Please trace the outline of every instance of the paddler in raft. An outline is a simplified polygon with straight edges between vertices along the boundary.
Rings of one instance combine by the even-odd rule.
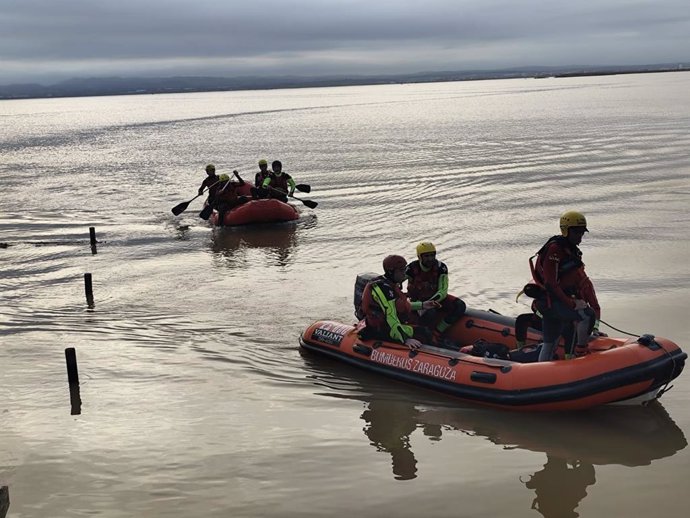
[[[296,188],[296,185],[292,177],[288,174],[282,171],[282,163],[278,160],[276,160],[271,163],[272,170],[262,184],[262,188],[268,190],[268,194],[270,198],[277,199],[286,203],[288,197],[293,195]]]
[[[213,207],[218,213],[218,226],[224,226],[224,217],[227,212],[240,205],[250,200],[244,195],[238,195],[237,191],[238,187],[246,183],[240,176],[238,171],[234,170],[233,174],[240,182],[233,182],[227,174],[221,174],[219,177],[220,183],[218,184],[219,188],[216,192]]]

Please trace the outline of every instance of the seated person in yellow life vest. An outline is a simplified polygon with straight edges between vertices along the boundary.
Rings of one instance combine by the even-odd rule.
[[[438,304],[433,301],[418,302],[411,304],[401,289],[401,284],[405,279],[406,260],[402,257],[397,255],[389,255],[383,261],[384,274],[367,283],[363,291],[361,306],[364,314],[364,318],[358,327],[360,338],[365,339],[374,339],[398,342],[406,345],[411,349],[418,349],[422,344],[422,340],[428,342],[429,337],[422,333],[424,328],[414,327],[408,323],[411,311],[421,309],[431,309]]]
[[[282,171],[282,164],[279,160],[272,161],[272,171],[267,178],[265,178],[262,184],[262,188],[268,190],[268,194],[270,198],[278,199],[284,202],[287,202],[287,197],[293,195],[296,188],[296,184],[290,175]]]
[[[419,317],[419,323],[432,330],[436,344],[443,346],[443,334],[464,315],[466,308],[465,302],[454,296],[448,294],[448,268],[444,263],[436,259],[436,247],[430,242],[421,242],[415,247],[418,259],[408,265],[406,271],[406,277],[408,281],[407,294],[413,305],[417,302],[433,301],[437,303],[437,307],[423,312]]]

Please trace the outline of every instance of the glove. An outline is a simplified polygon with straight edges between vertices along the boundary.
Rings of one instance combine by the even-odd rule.
[[[588,306],[587,302],[581,299],[575,299],[575,305],[574,309],[577,310],[581,310],[587,308]]]
[[[413,338],[409,338],[405,340],[404,344],[408,346],[411,350],[415,350],[420,349],[423,344],[418,340]]]

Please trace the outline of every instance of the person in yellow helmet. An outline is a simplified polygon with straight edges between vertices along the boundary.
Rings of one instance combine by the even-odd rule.
[[[585,215],[577,211],[566,211],[560,218],[559,223],[561,234],[551,237],[530,260],[530,267],[534,281],[525,293],[535,297],[532,308],[542,316],[543,342],[538,361],[549,361],[553,359],[556,346],[562,335],[567,339],[566,352],[568,356],[584,354],[590,334],[604,335],[598,331],[601,309],[592,283],[585,271],[585,265],[582,260],[582,253],[578,246],[588,229]]]
[[[259,170],[255,176],[255,187],[260,188],[263,184],[264,180],[269,176],[268,163],[266,159],[260,159],[258,162]]]
[[[216,194],[213,206],[218,211],[218,226],[224,226],[224,217],[227,212],[240,205],[248,201],[246,197],[238,194],[238,187],[246,183],[240,176],[238,171],[234,170],[233,174],[239,181],[234,183],[227,174],[221,174],[219,178],[220,182]]]
[[[436,345],[448,347],[450,342],[444,338],[444,333],[463,316],[466,310],[466,303],[457,297],[448,294],[448,267],[436,258],[436,247],[430,242],[426,241],[418,244],[416,248],[417,259],[409,264],[406,269],[407,287],[407,294],[411,301],[413,307],[420,302],[431,301],[436,304],[430,310],[424,311],[420,316],[419,323],[433,330]]]
[[[418,349],[422,344],[422,340],[428,342],[428,337],[424,334],[422,328],[413,326],[408,323],[412,309],[430,309],[437,304],[429,300],[412,306],[401,289],[401,284],[405,279],[406,260],[402,256],[396,255],[389,255],[383,261],[384,274],[367,283],[362,294],[361,310],[364,314],[364,318],[358,327],[360,338],[365,339],[370,339],[392,341],[407,345],[411,349]]]
[[[272,171],[262,184],[262,188],[266,189],[270,198],[275,198],[287,203],[287,197],[293,195],[296,188],[296,185],[292,177],[288,174],[282,171],[282,163],[278,160],[272,161]]]
[[[208,188],[208,198],[207,203],[212,204],[214,200],[215,195],[218,189],[219,182],[219,178],[216,174],[216,169],[213,164],[209,164],[205,167],[205,171],[208,177],[203,181],[198,190],[198,194],[202,196],[204,189]]]

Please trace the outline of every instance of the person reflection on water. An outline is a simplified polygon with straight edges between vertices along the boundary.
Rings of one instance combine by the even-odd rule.
[[[536,496],[533,501],[532,508],[536,510],[546,518],[576,518],[580,516],[576,509],[581,501],[587,494],[586,488],[596,482],[594,465],[577,461],[570,461],[557,457],[547,455],[547,461],[542,470],[535,473],[525,484],[527,488],[535,490]]]
[[[366,423],[363,431],[377,451],[390,453],[393,473],[396,480],[411,480],[417,477],[417,461],[410,447],[410,436],[420,425],[421,412],[416,409],[414,405],[403,401],[377,400],[368,401],[368,409],[364,411],[361,417]],[[441,439],[441,427],[433,424],[424,425],[424,435],[434,439]]]

